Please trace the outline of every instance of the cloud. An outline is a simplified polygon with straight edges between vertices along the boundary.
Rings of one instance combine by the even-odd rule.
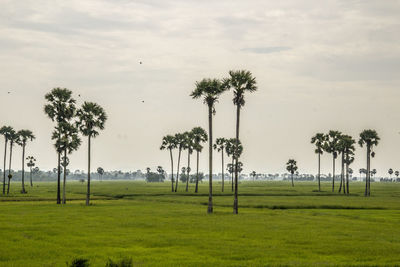
[[[241,49],[241,51],[253,53],[260,54],[265,54],[276,53],[289,50],[291,49],[290,47],[282,46],[277,46],[275,47],[261,47],[245,48]]]

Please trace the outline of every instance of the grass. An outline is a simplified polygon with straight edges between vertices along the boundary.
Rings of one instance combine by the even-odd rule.
[[[92,189],[94,195],[91,207],[84,206],[85,184],[69,181],[67,189],[68,203],[64,206],[54,204],[56,183],[36,183],[33,188],[28,187],[28,195],[19,194],[20,184],[13,184],[10,196],[0,196],[0,266],[63,266],[77,258],[89,259],[91,266],[104,266],[109,260],[118,261],[124,258],[131,258],[134,266],[278,266],[296,265],[307,266],[313,265],[334,266],[396,266],[400,265],[400,184],[372,183],[372,196],[368,198],[363,197],[363,183],[351,183],[351,196],[345,196],[330,192],[330,183],[322,183],[323,192],[314,192],[316,184],[307,182],[297,183],[294,189],[286,182],[250,182],[240,184],[239,215],[232,215],[233,196],[231,192],[220,193],[220,184],[215,183],[214,214],[207,215],[208,184],[201,184],[199,194],[193,194],[193,184],[190,193],[185,193],[182,184],[179,193],[170,193],[170,183],[149,184],[137,182],[94,182]]]

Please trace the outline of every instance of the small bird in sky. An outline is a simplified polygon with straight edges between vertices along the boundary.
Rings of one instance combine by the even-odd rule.
[[[79,95],[78,93],[78,97],[81,97],[80,93]]]
[[[142,61],[139,61],[139,64],[142,64]]]
[[[10,92],[7,93],[10,94]]]
[[[144,100],[142,100],[142,103],[144,103]]]

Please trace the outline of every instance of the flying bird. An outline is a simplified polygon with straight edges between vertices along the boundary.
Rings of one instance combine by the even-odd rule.
[[[142,61],[139,61],[139,64],[142,64]]]

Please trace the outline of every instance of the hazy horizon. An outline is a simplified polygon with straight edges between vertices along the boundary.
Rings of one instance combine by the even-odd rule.
[[[338,130],[351,135],[358,141],[359,133],[365,129],[375,129],[381,138],[371,167],[378,169],[378,176],[387,174],[388,169],[400,170],[400,134],[398,105],[400,78],[400,1],[390,1],[299,1],[291,0],[275,2],[265,1],[156,1],[47,1],[13,1],[3,0],[0,12],[0,67],[0,126],[9,125],[17,129],[31,129],[38,138],[27,145],[27,155],[35,155],[40,169],[53,169],[57,164],[57,158],[51,138],[54,124],[43,112],[44,95],[54,87],[65,87],[72,90],[79,106],[85,101],[93,101],[104,107],[109,117],[104,131],[92,142],[92,171],[101,166],[105,169],[137,170],[160,165],[170,173],[169,153],[159,150],[163,136],[192,129],[197,126],[207,129],[207,109],[201,100],[194,100],[189,96],[196,82],[206,77],[225,78],[231,69],[249,69],[257,79],[258,91],[245,96],[246,102],[241,114],[241,139],[244,145],[243,157],[244,172],[283,173],[288,158],[297,159],[300,173],[317,173],[317,158],[310,140],[315,133]],[[213,137],[234,137],[235,111],[232,102],[232,92],[226,92],[216,105]],[[87,141],[83,138],[82,147],[70,156],[70,170],[87,169]],[[357,175],[359,168],[365,168],[366,150],[357,145],[355,162],[351,166]],[[321,172],[327,174],[332,172],[332,156],[324,154],[321,159]],[[13,152],[13,169],[21,169],[21,149],[16,146]],[[200,162],[200,170],[208,170],[208,149],[205,145]],[[220,153],[214,152],[214,173],[221,172]],[[185,166],[187,159],[184,151],[181,165]],[[0,148],[4,149],[4,139],[0,138]],[[0,150],[1,160],[4,152]]]

